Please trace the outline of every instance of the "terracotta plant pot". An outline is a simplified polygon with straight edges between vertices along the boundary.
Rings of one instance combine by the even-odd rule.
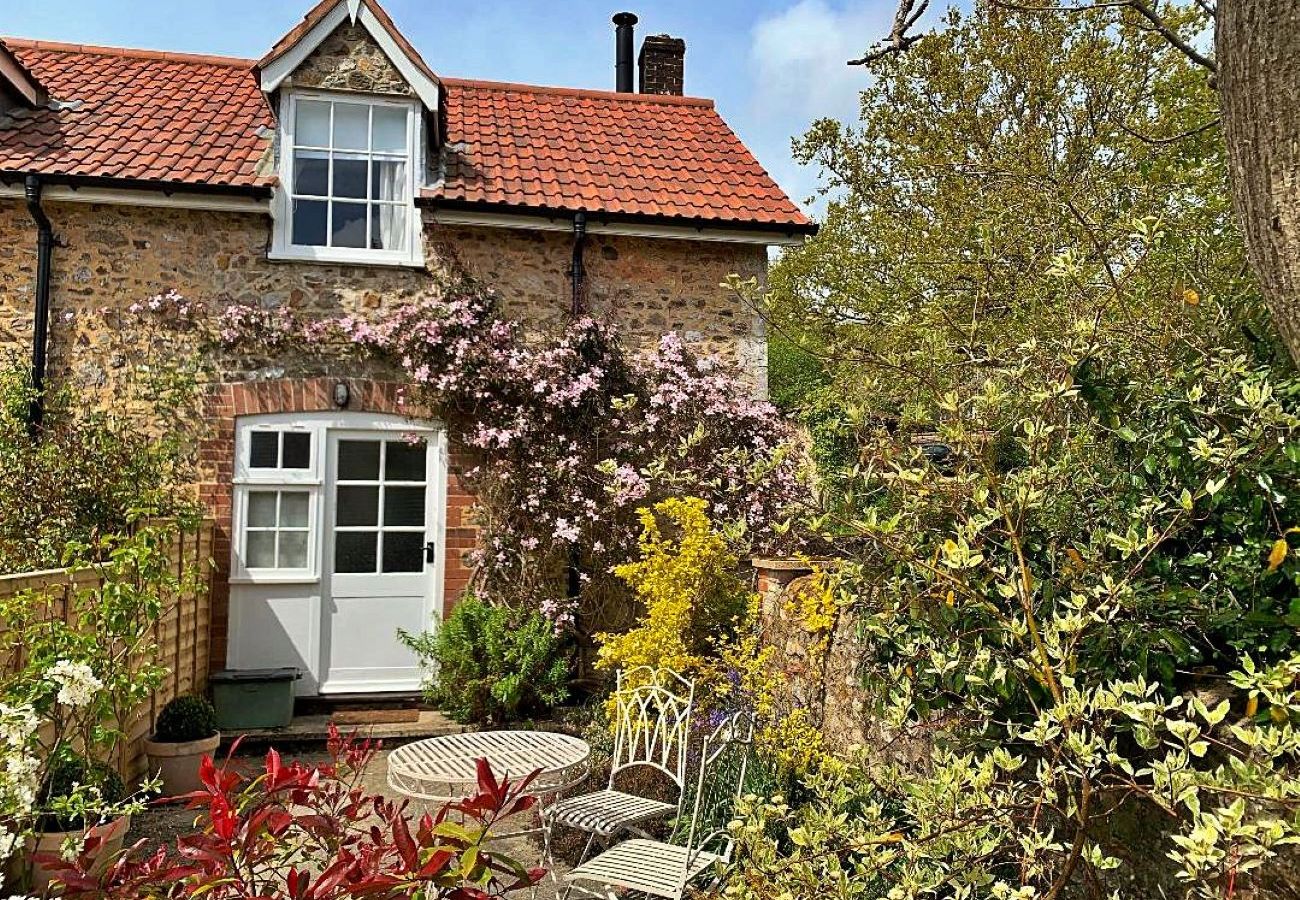
[[[57,856],[61,853],[65,841],[72,837],[81,837],[82,831],[67,832],[40,832],[28,841],[28,854],[31,870],[31,893],[35,896],[45,896],[52,879],[50,871],[36,859],[48,855]],[[91,828],[88,834],[101,837],[104,841],[95,853],[97,867],[107,867],[122,849],[131,823],[131,816],[123,816],[117,819]]]
[[[214,754],[220,744],[221,736],[219,732],[210,737],[182,743],[159,742],[152,740],[145,740],[145,749],[148,759],[149,771],[160,773],[162,780],[162,798],[174,797],[202,789],[202,785],[199,779],[199,769],[202,756]]]

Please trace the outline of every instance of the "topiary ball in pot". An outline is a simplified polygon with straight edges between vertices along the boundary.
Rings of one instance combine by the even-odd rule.
[[[206,698],[193,695],[183,695],[173,699],[164,706],[157,719],[153,740],[168,743],[185,743],[210,738],[217,733],[215,708]]]
[[[185,695],[175,698],[165,705],[158,716],[154,735],[144,743],[151,771],[159,773],[162,780],[164,797],[180,799],[184,795],[198,790],[202,787],[198,774],[202,758],[215,752],[220,742],[220,734],[216,727],[216,714],[213,705],[204,697]]]

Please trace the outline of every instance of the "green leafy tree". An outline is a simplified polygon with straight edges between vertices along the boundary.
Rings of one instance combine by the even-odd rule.
[[[1214,96],[1184,57],[1128,22],[979,10],[880,64],[857,127],[821,122],[800,146],[807,159],[821,163],[835,193],[822,234],[778,265],[769,302],[777,329],[824,362],[843,398],[840,413],[856,440],[854,461],[837,472],[826,510],[809,524],[839,549],[828,583],[856,623],[863,691],[886,740],[863,755],[827,761],[799,786],[810,798],[747,802],[736,828],[743,849],[729,897],[1041,898],[1135,896],[1293,896],[1276,863],[1300,835],[1299,645],[1300,381],[1267,322],[1227,207],[1222,146],[1212,126],[1175,141],[1190,120],[1214,121]],[[1122,822],[1137,823],[1140,844],[1125,839]]]

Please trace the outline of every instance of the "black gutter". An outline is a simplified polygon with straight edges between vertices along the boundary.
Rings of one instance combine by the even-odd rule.
[[[585,211],[578,211],[573,218],[573,233],[574,237],[570,272],[571,286],[571,314],[576,318],[583,313],[585,304],[585,282],[586,274],[584,262],[584,253],[587,236],[587,223]]]
[[[794,224],[623,213],[586,211],[587,223],[671,226],[701,231],[718,230],[746,231],[791,236],[811,236],[816,234],[820,227],[817,223]],[[420,207],[453,211],[477,212],[571,220],[578,210],[554,207],[491,203],[430,197],[418,197],[416,203]]]
[[[207,184],[104,176],[92,176],[22,171],[0,171],[0,184],[8,185],[25,181],[36,176],[45,186],[58,186],[113,189],[140,190],[162,193],[166,195],[179,194],[202,194],[269,199],[272,195],[272,187],[264,185]]]
[[[33,328],[31,381],[32,397],[29,403],[28,416],[29,433],[34,437],[40,433],[44,418],[49,312],[50,283],[54,240],[53,227],[41,204],[42,190],[41,178],[30,174],[24,181],[24,195],[28,211],[37,227],[37,263]]]

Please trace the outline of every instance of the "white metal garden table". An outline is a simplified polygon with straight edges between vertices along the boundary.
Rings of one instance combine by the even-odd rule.
[[[488,731],[442,736],[419,741],[397,748],[388,757],[387,783],[396,792],[415,799],[438,802],[457,801],[477,794],[477,760],[486,758],[497,778],[507,775],[514,781],[537,771],[538,775],[528,790],[544,802],[580,784],[590,773],[591,748],[586,742],[571,736],[549,732],[521,731]]]
[[[394,791],[414,799],[437,802],[452,802],[474,796],[477,792],[477,760],[486,759],[497,779],[508,775],[513,782],[538,772],[528,791],[539,799],[536,810],[539,825],[492,836],[492,841],[543,834],[544,808],[551,800],[585,781],[591,769],[591,748],[586,742],[571,736],[548,732],[522,731],[491,731],[443,736],[422,740],[397,748],[388,757],[387,783]],[[550,869],[553,863],[544,847],[540,860]],[[536,884],[532,896],[538,896]]]

